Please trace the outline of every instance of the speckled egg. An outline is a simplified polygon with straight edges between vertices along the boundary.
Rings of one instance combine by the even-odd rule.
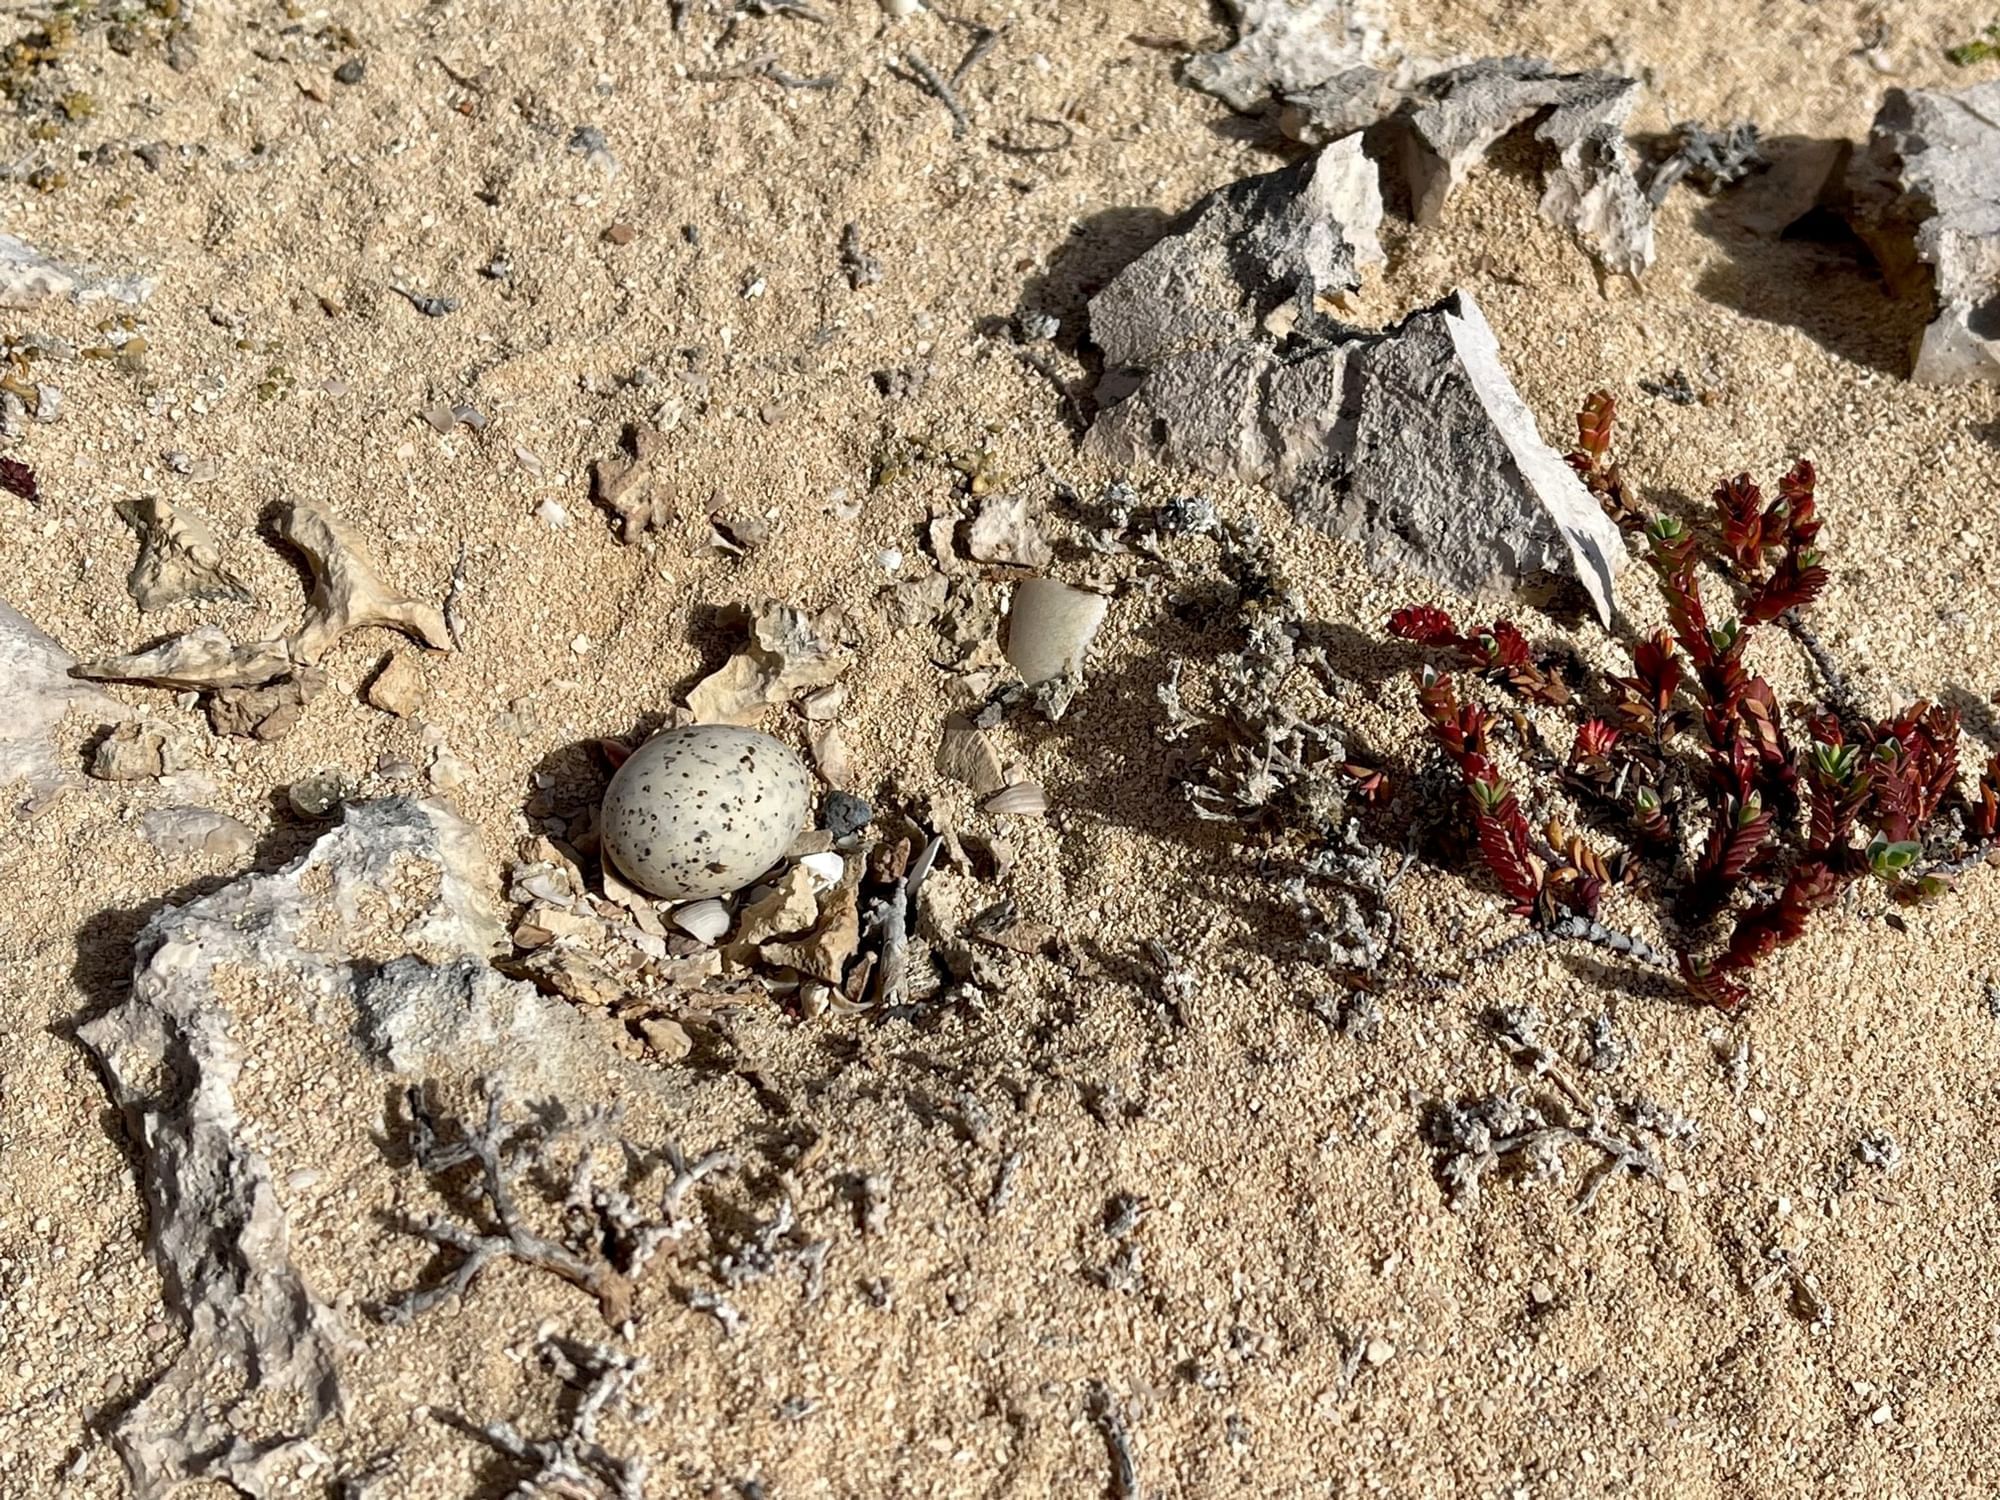
[[[634,752],[614,775],[603,800],[601,824],[603,853],[636,885],[662,900],[687,900],[720,896],[742,889],[777,863],[807,823],[811,792],[810,775],[793,750],[766,734],[738,726],[698,725],[662,731]]]

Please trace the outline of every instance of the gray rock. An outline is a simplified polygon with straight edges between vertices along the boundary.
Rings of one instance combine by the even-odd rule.
[[[1393,118],[1419,224],[1437,225],[1448,197],[1496,141],[1544,115],[1534,134],[1553,151],[1540,208],[1545,216],[1574,233],[1584,248],[1608,271],[1636,277],[1653,262],[1653,205],[1641,190],[1622,130],[1640,89],[1637,81],[1600,72],[1562,73],[1544,58],[1488,58],[1446,69],[1405,59],[1392,74],[1377,64],[1381,40],[1355,0],[1231,0],[1239,37],[1229,50],[1191,58],[1184,74],[1190,83],[1244,112],[1276,106],[1281,129],[1310,145],[1335,141]]]
[[[1093,451],[1115,465],[1166,462],[1266,485],[1291,503],[1301,520],[1360,542],[1381,566],[1409,568],[1468,593],[1500,591],[1548,569],[1577,576],[1607,625],[1622,542],[1615,527],[1559,455],[1539,438],[1533,418],[1507,379],[1493,334],[1470,295],[1461,292],[1377,335],[1347,331],[1283,345],[1267,337],[1240,338],[1171,356],[1096,420],[1087,440]]]
[[[139,822],[140,834],[160,853],[169,857],[183,857],[197,854],[214,859],[235,860],[247,854],[254,845],[254,836],[249,828],[237,819],[210,809],[188,806],[179,806],[155,810],[144,815]]]
[[[487,960],[506,946],[492,872],[474,829],[437,804],[394,798],[348,806],[344,822],[284,871],[247,877],[187,906],[162,910],[139,935],[131,996],[79,1032],[98,1058],[138,1149],[153,1250],[171,1310],[188,1325],[185,1345],[110,1432],[139,1497],[163,1496],[186,1481],[220,1480],[253,1497],[281,1495],[301,1447],[339,1406],[343,1335],[324,1288],[312,1287],[291,1259],[288,1225],[272,1164],[245,1141],[235,1093],[244,1057],[228,975],[256,974],[297,1003],[310,1023],[354,1040],[357,1112],[323,1126],[367,1136],[377,1125],[369,1070],[390,1070],[459,1088],[490,1072],[524,1095],[557,1098],[580,1111],[616,1087],[646,1088],[645,1075],[621,1063],[582,1014],[494,971]],[[390,888],[428,894],[385,913],[380,894]]]
[[[1400,119],[1403,157],[1418,224],[1439,224],[1448,197],[1498,140],[1546,112],[1534,136],[1556,153],[1547,175],[1540,207],[1545,217],[1573,231],[1585,249],[1609,271],[1636,277],[1654,261],[1652,206],[1638,184],[1622,128],[1638,99],[1637,81],[1599,72],[1563,74],[1543,59],[1494,57],[1431,75],[1414,86]]]
[[[2000,80],[1955,91],[1889,89],[1875,118],[1867,146],[1850,160],[1835,198],[1898,292],[1933,296],[1936,313],[1915,346],[1912,379],[1928,385],[2000,379]]]
[[[1223,51],[1191,57],[1184,70],[1188,82],[1241,111],[1255,111],[1275,102],[1292,99],[1356,69],[1364,61],[1369,32],[1353,0],[1226,0],[1237,26],[1237,42]]]
[[[1621,534],[1561,457],[1540,439],[1533,416],[1508,381],[1491,328],[1469,293],[1458,292],[1379,337],[1361,341],[1346,353],[1340,410],[1352,414],[1352,429],[1322,432],[1291,415],[1323,411],[1317,400],[1279,400],[1279,432],[1296,435],[1284,457],[1294,481],[1289,497],[1301,518],[1362,543],[1378,563],[1419,571],[1467,594],[1499,590],[1541,571],[1569,572],[1581,582],[1605,624],[1610,623],[1614,570],[1624,559]]]
[[[1090,302],[1091,337],[1104,352],[1107,368],[1154,368],[1175,353],[1209,348],[1265,330],[1288,331],[1321,321],[1315,302],[1356,289],[1361,267],[1383,261],[1377,232],[1383,209],[1375,165],[1362,153],[1359,138],[1350,137],[1291,167],[1238,180],[1201,200],[1177,229],[1130,264]]]
[[[23,782],[30,802],[38,801],[75,778],[64,770],[56,754],[52,731],[65,712],[74,706],[103,720],[122,720],[130,712],[123,704],[93,686],[68,676],[76,659],[5,601],[0,599],[0,788]]]

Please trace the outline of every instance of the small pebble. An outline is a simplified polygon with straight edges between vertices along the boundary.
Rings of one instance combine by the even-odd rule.
[[[872,822],[872,807],[865,799],[846,792],[836,791],[827,794],[822,803],[821,824],[837,841],[858,833]]]
[[[292,784],[287,790],[287,800],[294,812],[303,818],[316,819],[327,817],[344,802],[357,794],[358,789],[352,779],[339,768],[329,768]]]
[[[615,222],[604,230],[603,238],[610,244],[621,247],[631,244],[637,236],[637,231],[632,225],[622,222]]]
[[[356,85],[363,81],[366,71],[365,60],[358,56],[344,61],[334,72],[334,80],[343,85]]]

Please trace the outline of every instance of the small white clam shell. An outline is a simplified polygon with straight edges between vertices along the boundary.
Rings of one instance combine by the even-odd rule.
[[[1023,581],[1014,591],[1007,633],[1006,657],[1025,683],[1031,686],[1066,674],[1079,674],[1086,654],[1105,617],[1108,605],[1104,596],[1047,579],[1036,578]]]
[[[731,924],[731,916],[728,907],[719,899],[711,898],[692,902],[671,912],[670,920],[683,931],[700,942],[711,945],[719,941],[727,932]]]
[[[982,805],[987,812],[1001,815],[1040,816],[1046,813],[1049,805],[1043,788],[1037,782],[1025,781],[1007,787],[987,799]]]

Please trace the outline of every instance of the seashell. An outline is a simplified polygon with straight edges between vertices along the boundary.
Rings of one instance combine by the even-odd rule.
[[[982,805],[985,811],[999,815],[1040,816],[1046,813],[1049,805],[1043,788],[1034,781],[1024,781],[1010,785],[986,800]]]
[[[968,785],[976,796],[984,796],[1000,790],[1007,784],[993,736],[967,721],[963,716],[954,714],[946,720],[934,762],[937,773]]]
[[[719,899],[711,898],[692,902],[671,912],[670,921],[699,942],[712,945],[720,940],[727,932],[731,924],[731,915],[727,906]]]
[[[789,748],[762,732],[734,726],[707,724],[665,730],[634,752],[613,776],[602,807],[602,852],[638,888],[666,900],[716,897],[740,890],[777,863],[807,822],[812,784],[805,767]]]
[[[1014,591],[1007,635],[1006,658],[1029,687],[1063,675],[1079,675],[1084,658],[1105,617],[1109,603],[1104,596],[1047,579],[1036,578],[1023,581]]]
[[[816,891],[823,892],[839,884],[845,873],[845,861],[842,855],[830,851],[807,854],[796,862],[806,869],[812,881]]]

